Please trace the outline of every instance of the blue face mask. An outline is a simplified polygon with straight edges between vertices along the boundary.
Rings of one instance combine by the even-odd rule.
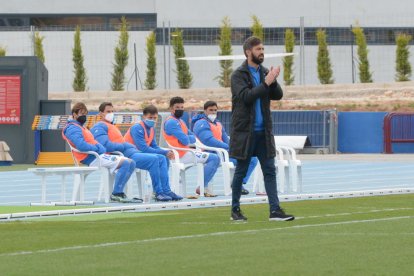
[[[144,120],[144,123],[149,127],[154,127],[155,123],[155,120],[151,120],[148,119]]]

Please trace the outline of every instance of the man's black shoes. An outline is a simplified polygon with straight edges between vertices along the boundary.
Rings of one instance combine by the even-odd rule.
[[[247,217],[244,216],[241,211],[240,208],[234,208],[236,209],[232,209],[231,214],[230,220],[242,222],[245,221],[247,221]]]
[[[269,218],[269,221],[291,221],[295,219],[296,218],[292,215],[286,214],[283,209],[281,209],[277,210],[271,211]]]

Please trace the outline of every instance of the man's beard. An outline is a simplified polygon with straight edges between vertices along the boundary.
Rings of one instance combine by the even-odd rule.
[[[256,55],[252,54],[252,60],[255,64],[260,65],[264,60],[264,54],[260,54],[259,56],[254,56]]]

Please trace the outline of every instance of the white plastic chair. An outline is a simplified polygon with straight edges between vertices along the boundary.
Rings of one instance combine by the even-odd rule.
[[[174,159],[170,161],[171,167],[171,174],[170,181],[172,190],[176,193],[181,195],[185,197],[187,195],[186,190],[187,186],[186,179],[186,172],[190,167],[196,166],[197,170],[197,184],[200,188],[200,196],[203,197],[204,195],[204,164],[200,163],[197,163],[196,159],[195,150],[187,148],[182,148],[174,147],[170,145],[165,141],[170,150],[172,150],[174,154]],[[185,151],[189,152],[194,155],[194,163],[185,163],[187,164],[181,162],[179,157],[178,150]]]
[[[275,164],[277,169],[277,185],[279,193],[284,193],[287,191],[286,187],[289,182],[289,162],[285,159],[285,155],[283,151],[280,147],[276,147],[276,152],[277,152],[275,160]],[[265,191],[263,175],[260,164],[258,164],[254,172],[253,185],[253,191],[257,194],[265,194]]]
[[[289,191],[298,193],[302,192],[302,162],[296,158],[296,152],[294,148],[285,146],[280,146],[280,149],[284,152],[289,165],[289,181],[288,188],[289,186]]]
[[[220,165],[222,169],[223,173],[223,179],[224,195],[228,196],[229,195],[232,193],[231,184],[234,174],[235,168],[234,164],[230,161],[228,151],[224,149],[221,148],[211,147],[204,145],[197,137],[195,145],[197,149],[211,151],[216,153],[220,160]],[[209,186],[209,190],[213,191],[212,185],[210,182]]]
[[[98,152],[88,151],[84,152],[77,149],[73,147],[67,142],[69,146],[72,153],[72,157],[74,161],[75,166],[81,166],[75,157],[74,158],[73,152],[84,153],[93,155],[97,158],[98,162],[98,167],[101,171],[100,188],[99,186],[98,201],[104,200],[105,204],[109,202],[111,192],[113,188],[115,177],[115,175],[110,173],[109,169],[101,166]],[[136,168],[135,172],[139,195],[142,196],[144,195],[143,187],[145,182],[146,176],[146,172]],[[75,176],[74,190],[73,193],[72,200],[76,200],[73,198],[80,198],[80,193],[84,192],[79,190],[80,181],[79,176]],[[128,197],[131,197],[132,191],[131,180],[129,180],[125,188],[125,192]],[[113,152],[112,154],[123,156],[122,152]],[[146,191],[144,192],[148,193],[151,191]]]

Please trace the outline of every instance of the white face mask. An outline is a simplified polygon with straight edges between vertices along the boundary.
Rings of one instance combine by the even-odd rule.
[[[107,113],[105,116],[105,120],[111,123],[114,121],[114,113]]]
[[[210,121],[214,122],[217,117],[217,114],[210,114],[206,116],[208,117]]]

